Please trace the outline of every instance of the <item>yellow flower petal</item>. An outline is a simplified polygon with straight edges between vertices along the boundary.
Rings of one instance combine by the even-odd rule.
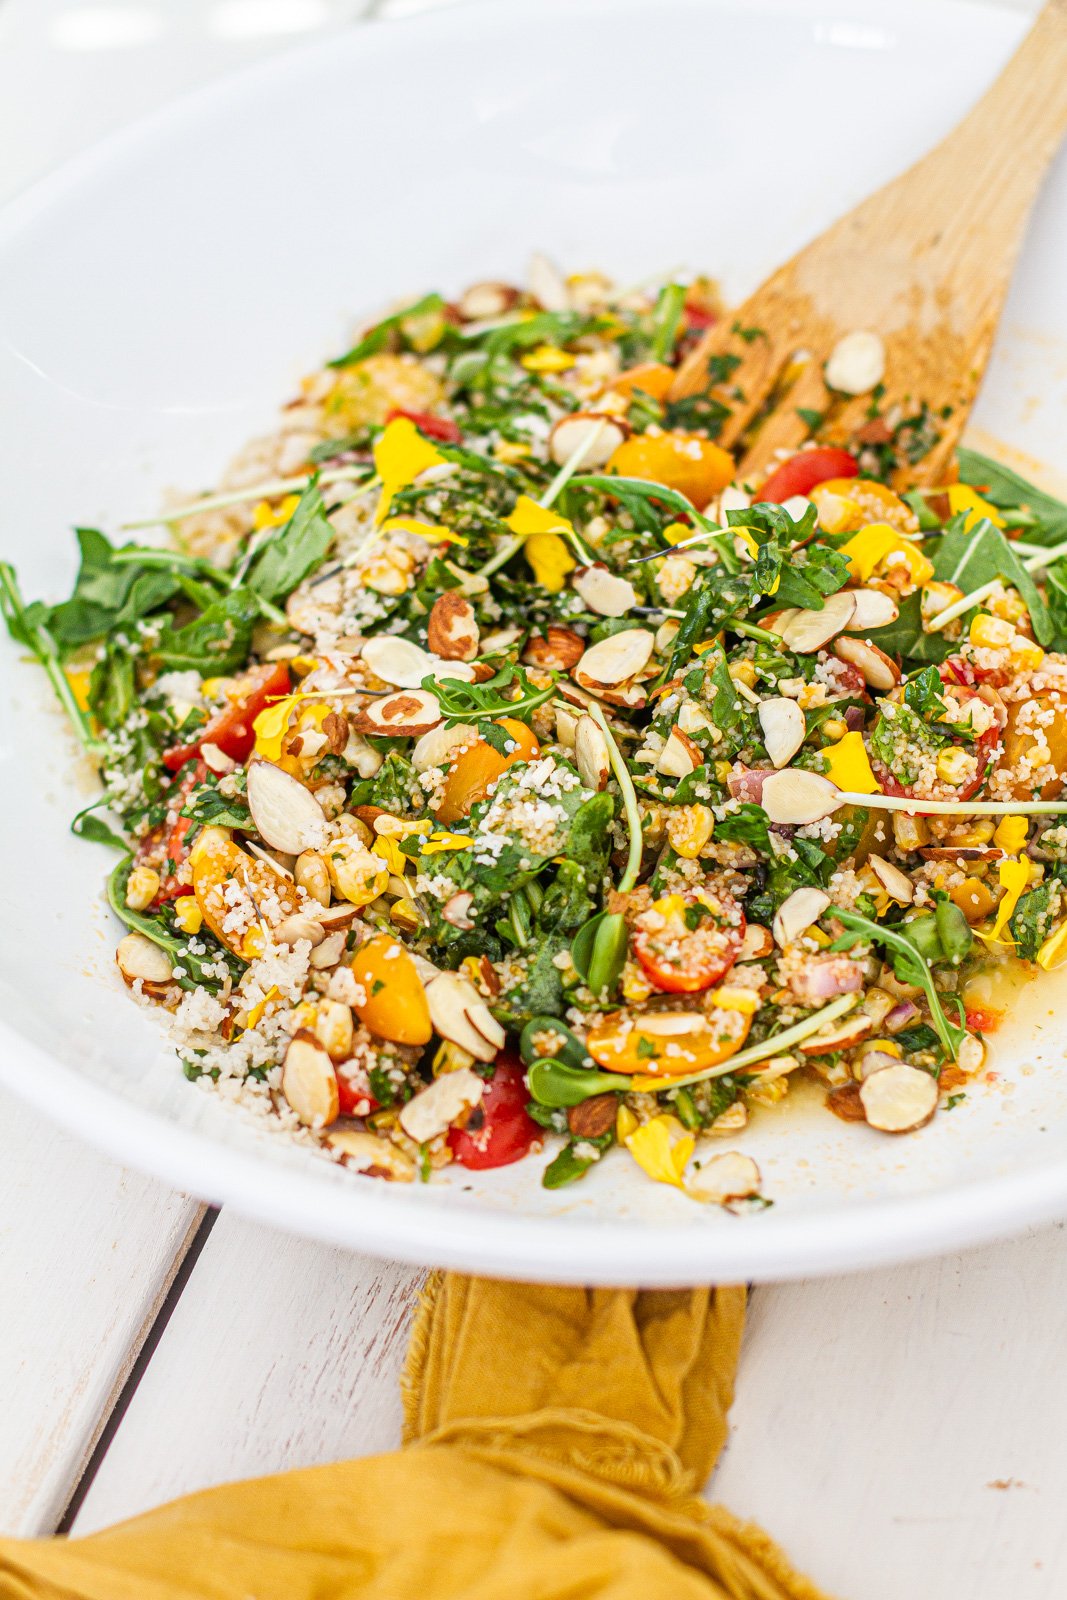
[[[444,463],[446,459],[423,437],[410,419],[401,416],[388,424],[374,446],[374,459],[376,470],[383,486],[375,519],[379,523],[384,519],[393,498],[400,490],[408,486],[423,472],[430,468]]]
[[[265,500],[258,503],[253,510],[253,524],[256,531],[283,525],[290,520],[299,503],[299,495],[288,495],[276,506]]]
[[[382,526],[382,532],[399,531],[412,533],[431,542],[451,542],[464,547],[470,542],[466,537],[443,525],[423,522],[414,517],[405,516],[389,517]]]
[[[1005,527],[1005,519],[998,509],[967,485],[959,483],[948,486],[947,492],[950,508],[953,515],[965,510],[968,514],[964,526],[967,532],[982,518],[988,518],[997,528]]]
[[[866,794],[882,792],[873,773],[860,731],[851,731],[835,744],[823,748],[821,753],[827,762],[826,775],[839,788],[856,793]]]
[[[1019,860],[1006,860],[1001,862],[999,869],[999,882],[1005,892],[998,906],[995,922],[987,937],[991,941],[1012,945],[1014,941],[1010,936],[1005,940],[1001,936],[1018,903],[1020,897],[1029,884],[1030,862]]]
[[[576,562],[563,540],[554,534],[536,534],[527,539],[524,549],[524,553],[537,581],[548,593],[559,593],[564,587],[567,574],[575,568]]]
[[[1059,967],[1067,957],[1067,920],[1060,927],[1044,941],[1037,954],[1037,962],[1045,970],[1053,970]]]
[[[506,520],[506,525],[516,536],[525,537],[542,534],[573,535],[573,526],[569,520],[553,509],[544,507],[526,495],[520,495],[512,512]]]
[[[471,848],[474,842],[470,836],[462,835],[445,831],[434,831],[420,848],[420,855],[431,855],[444,852],[461,850]]]
[[[685,1133],[681,1123],[673,1116],[662,1114],[638,1127],[624,1138],[625,1145],[637,1163],[652,1180],[682,1188],[682,1175],[695,1147],[695,1137]]]
[[[696,530],[692,527],[680,522],[672,522],[663,529],[663,536],[671,546],[675,545],[693,536]],[[755,542],[749,533],[748,537],[754,548]],[[737,529],[738,534],[748,531]],[[751,553],[755,554],[755,547]]]
[[[994,832],[993,839],[995,845],[1010,855],[1016,856],[1020,854],[1028,837],[1028,819],[1021,815],[1010,815],[1004,817],[999,823]]]
[[[87,669],[77,669],[68,668],[64,671],[79,711],[88,712],[91,671]]]
[[[387,863],[391,872],[397,876],[402,878],[412,860],[402,853],[396,838],[378,834],[372,846],[372,853],[376,854]]]
[[[253,723],[256,753],[276,763],[281,757],[283,740],[288,728],[290,717],[302,698],[299,694],[292,694],[270,705],[257,716]]]
[[[908,567],[912,581],[917,585],[927,582],[933,575],[933,565],[916,545],[888,523],[872,523],[861,529],[840,548],[849,561],[852,578],[865,583],[889,554],[899,554]]]
[[[527,370],[540,373],[562,372],[574,366],[575,357],[559,347],[549,344],[540,344],[521,358],[521,364]]]

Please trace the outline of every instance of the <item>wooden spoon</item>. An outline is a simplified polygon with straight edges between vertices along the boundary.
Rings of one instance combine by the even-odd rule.
[[[820,442],[850,444],[869,418],[870,394],[851,396],[827,388],[824,365],[843,336],[862,330],[881,335],[886,355],[882,412],[916,413],[925,402],[938,438],[923,459],[906,470],[909,483],[940,483],[980,385],[1032,202],[1067,127],[1067,0],[1047,0],[1032,29],[995,83],[949,135],[914,166],[864,201],[781,267],[733,314],[711,328],[678,371],[671,399],[707,390],[709,357],[737,357],[738,365],[710,391],[731,408],[720,442],[739,451],[739,479],[765,467],[779,450],[794,451],[813,435],[809,412],[824,418],[816,431]]]

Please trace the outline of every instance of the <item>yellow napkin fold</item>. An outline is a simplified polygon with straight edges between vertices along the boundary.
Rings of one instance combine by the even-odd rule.
[[[230,1485],[193,1495],[84,1539],[0,1540],[0,1596],[5,1600],[399,1600],[735,1600],[825,1600],[764,1534],[696,1496],[723,1446],[744,1319],[743,1288],[643,1291],[544,1288],[441,1275],[431,1278],[415,1320],[404,1381],[405,1447],[399,1452]]]

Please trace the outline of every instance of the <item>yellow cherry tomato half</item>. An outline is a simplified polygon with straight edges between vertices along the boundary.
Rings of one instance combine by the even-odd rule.
[[[433,1031],[426,993],[411,955],[395,940],[383,934],[371,939],[359,949],[352,963],[353,976],[366,995],[365,1001],[354,1006],[355,1013],[373,1035],[396,1043],[407,1045],[426,1045]]]
[[[712,499],[732,481],[735,471],[735,462],[728,452],[700,435],[677,432],[634,435],[618,447],[607,464],[608,472],[657,482],[686,496],[698,511],[703,510]]]
[[[516,719],[504,718],[495,724],[506,732],[514,742],[515,748],[506,754],[499,753],[487,740],[479,739],[460,754],[448,772],[437,816],[438,821],[447,826],[466,816],[477,802],[485,798],[491,785],[511,766],[536,759],[540,753],[538,741],[529,727]]]

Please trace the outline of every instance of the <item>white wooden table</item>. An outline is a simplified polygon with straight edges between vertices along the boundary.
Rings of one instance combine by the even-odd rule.
[[[3,1095],[0,1104],[0,1525],[8,1533],[87,1532],[177,1494],[223,1480],[393,1447],[400,1433],[397,1382],[420,1273],[275,1235],[123,1171]],[[1067,1387],[1061,1378],[1067,1334],[1067,1238],[1055,1227],[1018,1242],[914,1267],[754,1292],[731,1443],[708,1493],[770,1529],[811,1576],[847,1600],[1044,1600],[1067,1595]],[[307,29],[347,25],[371,5],[333,0],[0,0],[0,198],[91,137],[181,89]],[[392,8],[409,10],[425,0],[392,0]]]

